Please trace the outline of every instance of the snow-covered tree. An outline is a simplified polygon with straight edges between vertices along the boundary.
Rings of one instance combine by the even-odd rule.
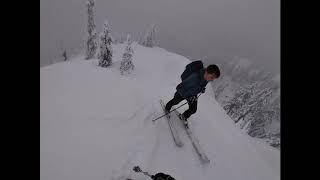
[[[141,31],[138,36],[138,44],[143,45],[144,39],[143,33]]]
[[[219,99],[220,94],[221,94],[228,85],[229,84],[221,84],[220,87],[219,85],[215,91],[215,99]]]
[[[105,21],[103,29],[103,31],[100,36],[100,44],[99,61],[99,66],[103,67],[107,67],[111,65],[112,63],[112,58],[113,54],[112,43],[111,28],[108,22],[109,21]]]
[[[87,9],[88,19],[88,23],[87,27],[88,35],[86,43],[86,59],[90,59],[93,58],[96,53],[97,46],[96,37],[97,37],[96,28],[94,20],[94,10],[95,2],[94,0],[91,0],[87,1]]]
[[[265,126],[271,123],[275,113],[271,107],[269,101],[271,98],[272,91],[270,87],[259,91],[259,83],[257,82],[248,86],[242,87],[238,90],[233,98],[228,102],[224,108],[229,116],[239,125],[241,129],[246,129],[249,135],[255,137],[260,136],[258,137],[262,137],[267,134],[264,128]]]
[[[266,135],[266,131],[265,131],[264,127],[272,122],[273,117],[275,113],[270,106],[269,101],[271,98],[272,92],[270,88],[266,88],[259,92],[251,98],[251,100],[246,104],[245,108],[242,112],[238,119],[239,121],[241,118],[244,120],[244,124],[242,126],[243,129],[245,125],[249,135],[253,137],[259,137],[261,138]],[[250,118],[245,119],[245,116],[250,113],[252,113],[251,114]]]
[[[231,117],[238,116],[241,114],[241,111],[248,101],[253,94],[256,86],[257,85],[254,84],[246,86],[242,87],[242,85],[236,92],[234,96],[224,107],[224,108]],[[235,122],[237,123],[238,121],[236,120]]]
[[[67,56],[67,52],[68,51],[64,50],[62,55],[64,59],[64,61],[67,61],[68,57]]]
[[[226,102],[226,105],[223,107],[226,112],[227,110],[227,114],[231,116],[233,116],[233,114],[237,111],[235,110],[241,107],[241,102],[240,97],[242,94],[241,90],[240,92],[239,90],[235,95],[230,101]]]
[[[225,75],[215,81],[213,87],[217,101],[220,103],[230,117],[237,125],[239,127],[247,132],[247,134],[253,137],[263,138],[270,141],[270,146],[280,147],[280,139],[276,136],[271,134],[280,134],[280,89],[279,82],[274,80],[274,75],[267,71],[259,69],[254,66],[245,66],[251,64],[244,61],[241,63],[234,61],[228,57],[226,57],[225,61],[221,63],[221,68]],[[252,86],[247,86],[248,84]]]
[[[267,141],[270,145],[276,148],[280,149],[280,131],[277,132],[269,133],[267,135],[268,140]]]
[[[127,45],[125,49],[125,51],[123,55],[123,58],[121,64],[120,69],[122,76],[125,73],[130,73],[132,72],[134,68],[134,64],[132,62],[133,50],[132,45],[131,47],[132,41],[130,36],[128,33],[127,40]]]
[[[143,43],[144,46],[149,47],[154,47],[156,44],[156,37],[155,39],[156,32],[156,28],[155,24],[152,24],[150,30],[146,33]]]

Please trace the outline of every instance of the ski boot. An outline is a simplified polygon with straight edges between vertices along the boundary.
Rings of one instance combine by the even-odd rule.
[[[189,128],[187,119],[185,118],[183,114],[179,114],[179,117],[182,121],[186,129],[187,128],[188,129]]]

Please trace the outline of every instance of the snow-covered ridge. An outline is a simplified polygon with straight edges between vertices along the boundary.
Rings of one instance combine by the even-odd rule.
[[[280,179],[280,156],[279,151],[246,135],[239,130],[214,98],[212,87],[208,85],[205,95],[200,96],[197,113],[190,117],[190,125],[211,162],[207,165],[202,166],[183,128],[178,130],[185,144],[183,148],[176,147],[172,139],[166,118],[159,119],[155,124],[151,120],[163,114],[159,101],[160,97],[166,102],[174,96],[176,86],[180,81],[180,75],[190,61],[186,58],[161,48],[149,48],[133,43],[133,62],[136,68],[131,75],[122,76],[119,69],[125,45],[121,44],[114,45],[113,65],[109,68],[102,68],[97,65],[99,60],[85,60],[83,55],[71,60],[40,68],[40,176],[42,180],[64,179],[87,180],[105,180],[130,178],[139,180],[146,179],[143,175],[134,173],[131,168],[136,165],[153,174],[160,172],[168,173],[178,180],[206,180],[210,179],[229,180],[276,180]],[[182,112],[188,107],[184,107],[178,110]]]

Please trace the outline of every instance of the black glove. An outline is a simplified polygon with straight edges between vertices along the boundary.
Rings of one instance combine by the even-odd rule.
[[[167,175],[163,173],[157,173],[156,175],[152,175],[151,178],[154,180],[163,180],[161,179],[175,180],[174,178],[169,175]]]
[[[201,93],[205,93],[205,89],[207,88],[204,87],[201,92]]]
[[[188,98],[187,101],[192,103],[196,101],[197,101],[197,96],[192,96]]]

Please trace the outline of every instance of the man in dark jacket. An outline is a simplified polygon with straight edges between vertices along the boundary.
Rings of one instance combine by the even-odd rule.
[[[173,99],[171,100],[167,103],[165,108],[168,113],[171,110],[172,106],[179,104],[182,100],[186,99],[188,103],[189,107],[189,109],[184,112],[180,117],[183,121],[186,127],[188,128],[188,126],[187,119],[193,114],[197,111],[197,96],[199,92],[203,93],[205,92],[205,88],[208,82],[220,77],[220,71],[217,65],[210,65],[206,68],[200,69],[200,71],[198,72],[194,72],[182,81],[176,88],[176,92]]]

